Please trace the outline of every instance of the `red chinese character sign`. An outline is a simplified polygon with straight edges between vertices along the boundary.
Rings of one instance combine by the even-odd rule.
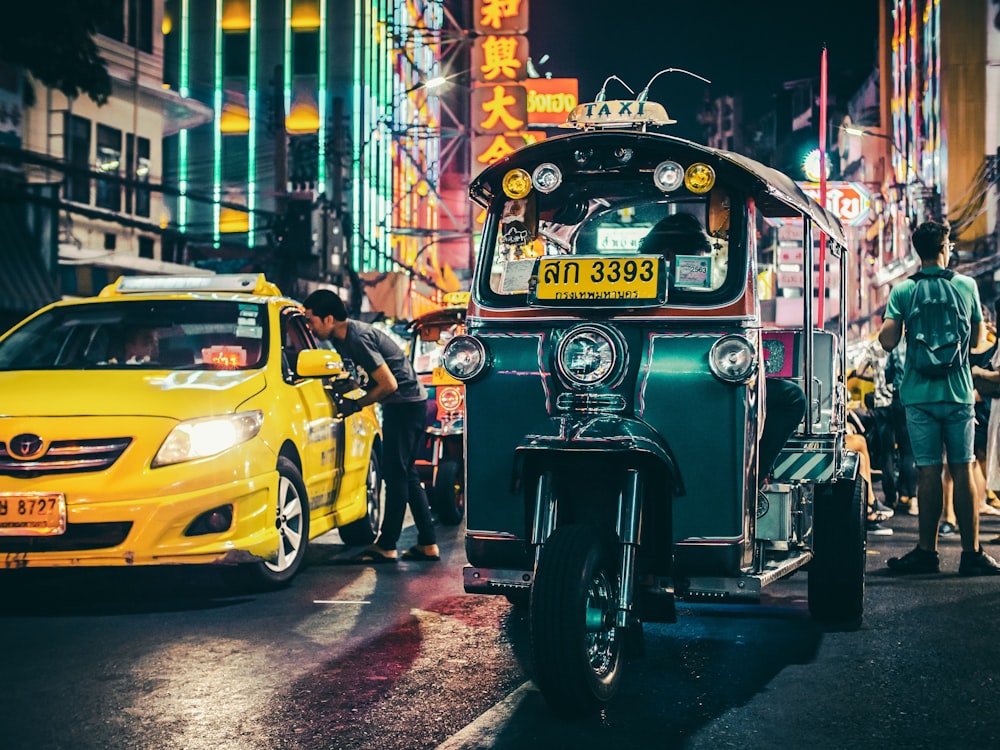
[[[517,35],[490,35],[475,39],[472,52],[472,69],[476,82],[497,82],[501,83],[519,81],[526,77],[528,50],[528,43],[525,37]]]
[[[527,125],[527,94],[524,86],[499,84],[474,87],[472,94],[472,121],[473,129],[476,134],[494,134],[522,130]]]
[[[538,131],[523,131],[481,136],[475,137],[473,143],[474,161],[472,165],[472,176],[474,177],[486,167],[524,146],[533,144],[545,139],[546,134]]]
[[[501,33],[508,34],[525,34],[528,29],[528,0],[474,0],[475,31],[481,35]]]

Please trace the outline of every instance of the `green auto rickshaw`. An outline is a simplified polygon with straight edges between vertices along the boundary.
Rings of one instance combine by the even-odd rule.
[[[759,230],[766,219],[792,229],[805,269],[829,261],[831,281],[843,284],[849,248],[841,223],[787,175],[741,155],[661,133],[672,122],[662,106],[647,99],[648,88],[632,100],[598,100],[578,106],[568,118],[572,131],[513,152],[476,176],[469,193],[486,214],[464,333],[449,340],[442,364],[466,388],[466,592],[504,596],[529,609],[535,680],[553,711],[569,716],[593,712],[612,699],[620,682],[626,650],[640,642],[643,622],[674,622],[676,601],[757,602],[763,589],[798,570],[808,570],[808,611],[821,623],[849,629],[861,622],[865,576],[867,483],[859,472],[858,454],[845,448],[844,293],[827,326],[817,321],[817,275],[805,273],[795,316],[782,300],[782,324],[777,326],[758,277]],[[771,452],[764,450],[769,419],[788,418],[785,399],[771,399],[771,393],[798,394],[799,412]]]

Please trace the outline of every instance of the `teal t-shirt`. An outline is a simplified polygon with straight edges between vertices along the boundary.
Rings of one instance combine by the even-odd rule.
[[[942,378],[929,378],[922,376],[911,367],[909,358],[904,360],[903,378],[898,391],[902,405],[933,403],[975,403],[971,371],[968,364]],[[891,289],[884,317],[902,322],[905,336],[906,317],[910,314],[916,283],[908,277]],[[976,331],[983,320],[979,294],[975,280],[970,277],[956,273],[951,280],[968,304],[972,331]],[[943,273],[945,269],[934,266],[920,269],[927,274]]]

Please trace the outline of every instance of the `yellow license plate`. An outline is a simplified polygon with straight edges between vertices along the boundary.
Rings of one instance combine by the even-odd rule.
[[[661,283],[663,260],[661,256],[624,256],[580,257],[570,258],[544,257],[540,259],[534,299],[541,302],[590,301],[629,302],[662,302],[663,287]]]
[[[42,536],[62,534],[66,529],[66,505],[65,496],[61,493],[0,493],[0,536]]]
[[[439,366],[434,368],[432,372],[431,383],[433,386],[446,385],[458,385],[462,382],[448,374],[446,370],[442,367]]]

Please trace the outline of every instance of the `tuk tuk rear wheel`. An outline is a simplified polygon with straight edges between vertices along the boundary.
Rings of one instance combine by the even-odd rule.
[[[535,668],[535,679],[550,708],[563,717],[576,717],[596,712],[613,698],[619,686],[623,662],[624,635],[614,625],[618,584],[613,544],[603,544],[597,529],[588,525],[570,525],[557,528],[544,545],[537,568],[530,600],[531,641]]]
[[[864,478],[859,473],[853,481],[841,481],[817,487],[814,499],[814,559],[810,562],[808,572],[808,605],[812,617],[820,622],[852,629],[860,627],[863,609],[867,538],[865,522],[868,486]]]
[[[437,468],[436,480],[432,489],[432,508],[437,515],[440,522],[445,525],[452,526],[458,525],[462,521],[464,514],[464,489],[461,474],[461,463],[456,460],[450,459],[441,461]]]

